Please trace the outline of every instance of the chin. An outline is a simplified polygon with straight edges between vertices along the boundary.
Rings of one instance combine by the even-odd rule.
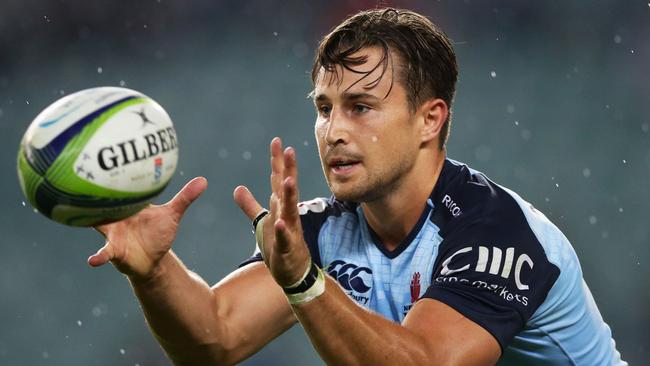
[[[333,185],[335,186],[330,186],[330,190],[336,199],[340,201],[353,202],[365,202],[367,197],[368,193],[366,189],[358,189],[358,187],[342,187],[339,185]]]

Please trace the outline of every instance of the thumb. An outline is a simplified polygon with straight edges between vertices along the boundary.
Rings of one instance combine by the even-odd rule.
[[[180,216],[182,216],[187,209],[202,193],[207,187],[207,179],[203,177],[196,177],[186,184],[166,205],[171,208],[174,212]]]
[[[90,256],[87,261],[90,266],[94,267],[98,267],[103,265],[107,263],[114,258],[114,251],[112,245],[107,241],[104,247],[103,247],[95,254]]]
[[[250,220],[254,220],[260,212],[264,209],[257,201],[247,187],[243,186],[239,186],[235,188],[233,193],[234,199],[240,208],[246,215]]]

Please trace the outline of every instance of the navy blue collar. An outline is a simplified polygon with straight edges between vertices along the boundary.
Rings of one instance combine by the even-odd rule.
[[[427,203],[417,223],[405,238],[399,244],[394,250],[389,251],[381,241],[378,235],[370,226],[365,219],[364,220],[373,242],[380,251],[388,258],[393,259],[400,255],[410,244],[415,238],[422,228],[427,219],[432,208],[431,204]],[[459,165],[449,159],[445,159],[444,163],[433,190],[429,197],[434,206],[440,201],[442,196],[450,182],[455,178],[460,169]]]

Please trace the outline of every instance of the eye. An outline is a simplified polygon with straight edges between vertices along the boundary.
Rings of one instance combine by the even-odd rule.
[[[362,104],[355,104],[352,109],[353,112],[358,114],[362,114],[370,110],[370,107],[367,106]]]
[[[331,111],[331,107],[327,105],[322,105],[317,107],[318,113],[320,115],[323,117],[327,117],[330,115]]]

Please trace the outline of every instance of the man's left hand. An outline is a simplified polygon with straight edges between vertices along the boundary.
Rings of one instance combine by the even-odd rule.
[[[261,249],[264,260],[272,275],[279,285],[285,287],[291,286],[302,278],[309,265],[309,253],[303,235],[298,206],[297,168],[295,150],[290,147],[283,150],[281,139],[276,137],[272,141],[270,145],[271,161],[271,184],[272,192],[269,202],[269,214],[264,221],[264,245]],[[234,192],[234,199],[245,214],[252,220],[264,209],[245,186],[238,186]]]

